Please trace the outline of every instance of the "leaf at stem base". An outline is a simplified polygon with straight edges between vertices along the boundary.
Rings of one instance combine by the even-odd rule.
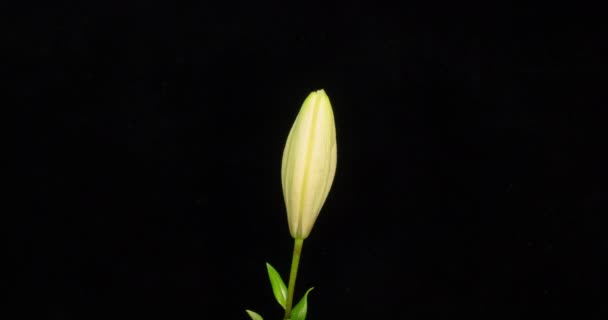
[[[274,295],[277,301],[284,309],[286,308],[287,292],[287,288],[285,284],[279,274],[274,267],[273,267],[268,263],[266,263],[268,273]]]
[[[305,320],[307,312],[307,297],[310,291],[314,289],[315,288],[310,288],[305,294],[302,298],[295,306],[292,310],[291,312],[290,319],[293,320]]]
[[[250,310],[246,310],[247,314],[253,319],[251,320],[263,320],[262,316],[261,316],[255,312]]]

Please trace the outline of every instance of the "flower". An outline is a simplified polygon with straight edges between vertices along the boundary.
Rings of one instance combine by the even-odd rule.
[[[329,193],[335,174],[337,158],[337,148],[335,126],[333,111],[328,97],[324,90],[319,90],[309,94],[305,100],[289,133],[282,158],[282,186],[287,212],[289,226],[292,237],[296,239],[303,239],[307,238]]]

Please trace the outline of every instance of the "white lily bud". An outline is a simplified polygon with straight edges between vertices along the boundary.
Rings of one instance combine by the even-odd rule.
[[[329,193],[335,174],[337,159],[337,148],[335,126],[333,111],[328,97],[324,90],[319,90],[309,94],[302,106],[288,136],[282,159],[282,186],[287,212],[289,226],[292,237],[296,239],[303,239],[307,238]]]

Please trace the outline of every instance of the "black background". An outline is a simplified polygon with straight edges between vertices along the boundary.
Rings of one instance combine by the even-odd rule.
[[[18,111],[11,136],[15,143],[16,204],[4,214],[9,217],[7,261],[17,267],[9,275],[8,319],[246,319],[244,308],[252,309],[273,320],[282,317],[266,278],[264,262],[271,262],[286,278],[292,249],[280,187],[280,161],[287,133],[305,96],[311,91],[324,88],[331,98],[337,123],[338,165],[334,186],[304,250],[297,290],[298,297],[311,285],[309,319],[447,319],[478,316],[491,319],[517,319],[563,315],[584,319],[601,319],[608,314],[605,294],[608,241],[603,217],[607,212],[605,123],[606,53],[600,14],[566,7],[526,8],[409,3],[396,6],[291,2],[234,4],[131,2],[51,2],[3,11],[9,26],[5,43],[9,54],[2,65],[8,82],[5,108]]]

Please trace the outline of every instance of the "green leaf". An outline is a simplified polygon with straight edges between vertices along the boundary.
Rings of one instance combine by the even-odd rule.
[[[290,318],[292,320],[305,320],[307,311],[307,297],[310,291],[314,289],[315,288],[310,288],[305,294],[303,297],[293,309],[291,313]]]
[[[247,314],[254,320],[263,320],[262,316],[261,316],[255,312],[250,310],[246,310]]]
[[[278,303],[285,309],[286,307],[287,292],[287,288],[280,276],[278,272],[268,263],[266,263],[268,273],[272,288],[275,297]]]

